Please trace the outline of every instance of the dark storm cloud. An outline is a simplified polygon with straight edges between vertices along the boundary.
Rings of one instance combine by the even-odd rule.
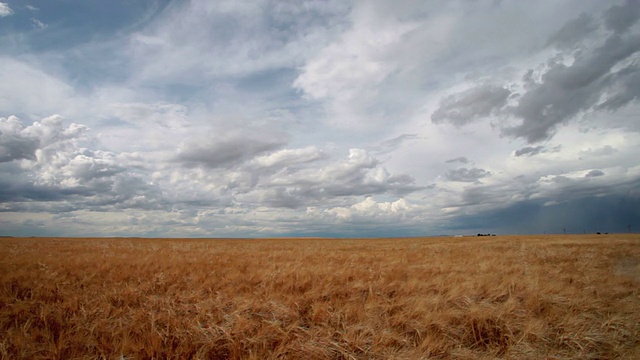
[[[107,205],[113,205],[126,200],[128,196],[122,193],[117,184],[127,178],[121,174],[117,176],[110,175],[108,180],[104,178],[97,182],[89,180],[82,182],[75,181],[73,185],[64,183],[70,179],[57,177],[59,181],[42,182],[42,177],[54,176],[56,172],[49,168],[44,174],[38,171],[27,171],[11,164],[6,163],[0,168],[4,176],[0,176],[0,202],[2,211],[54,212],[59,213],[82,209],[105,210]],[[136,188],[138,192],[146,192],[147,187],[137,185]]]
[[[542,152],[545,152],[545,147],[543,146],[539,146],[531,147],[529,146],[515,151],[515,156],[517,157],[525,155],[528,156],[533,156],[538,154]]]
[[[30,183],[2,182],[0,185],[0,203],[33,201],[40,202],[57,201],[77,195],[84,196],[89,196],[95,194],[87,189],[62,189],[50,186],[38,186]]]
[[[626,194],[629,196],[638,196],[640,193],[640,178],[636,177],[624,179],[614,175],[604,176],[598,176],[596,171],[596,176],[587,176],[575,178],[561,175],[551,177],[549,182],[543,188],[537,189],[536,197],[547,199],[551,203],[560,203],[570,201],[574,201],[581,198]]]
[[[570,121],[581,113],[600,110],[615,111],[640,97],[640,65],[634,58],[640,49],[640,34],[629,31],[638,20],[640,12],[640,1],[627,1],[624,5],[611,7],[603,15],[602,20],[587,14],[582,14],[569,22],[548,38],[547,46],[552,46],[561,52],[554,54],[538,71],[530,70],[523,76],[524,90],[513,98],[515,105],[505,106],[510,93],[509,86],[485,85],[443,98],[439,106],[430,116],[434,123],[450,123],[457,126],[463,126],[478,118],[494,115],[513,117],[519,124],[502,127],[502,134],[514,138],[522,138],[531,144],[551,138],[559,125]],[[612,31],[597,33],[601,25]]]
[[[627,225],[640,226],[640,177],[628,177],[618,174],[605,175],[601,170],[593,170],[584,177],[574,178],[559,176],[538,178],[534,176],[521,176],[508,183],[465,188],[457,212],[458,216],[450,221],[450,229],[468,229],[473,232],[526,233],[561,232],[566,228],[567,232],[597,232],[627,231]]]
[[[0,133],[0,162],[6,162],[23,159],[34,159],[35,155],[35,151],[38,147],[38,143],[37,139],[18,136],[8,136],[4,133]]]
[[[640,176],[630,177],[619,174],[611,174],[607,176],[600,170],[595,169],[581,177],[570,177],[562,175],[538,177],[534,176],[523,176],[515,178],[510,182],[501,184],[466,187],[462,194],[460,206],[471,208],[483,208],[489,205],[507,206],[514,203],[534,199],[542,204],[556,204],[576,201],[583,198],[613,196],[626,196],[639,198],[640,194]]]
[[[470,168],[472,169],[464,168],[458,168],[460,169],[452,170],[448,171],[445,175],[448,181],[463,182],[476,182],[485,177],[486,177],[492,174],[484,169],[476,168]]]
[[[622,5],[613,6],[606,11],[603,16],[605,25],[607,29],[615,31],[617,33],[621,33],[625,31],[637,22],[640,17],[640,1],[636,0],[628,0]]]
[[[441,100],[439,108],[431,115],[432,121],[437,124],[447,122],[457,126],[461,126],[469,123],[478,118],[489,116],[497,111],[506,105],[506,101],[511,92],[503,87],[488,85],[482,85],[462,92],[451,95]]]
[[[34,159],[36,150],[39,146],[39,139],[30,135],[25,133],[25,129],[21,121],[16,116],[10,116],[7,118],[0,118],[0,162],[9,162],[14,160],[27,159]]]
[[[507,184],[487,185],[479,185],[466,187],[462,193],[459,205],[465,207],[492,208],[496,206],[503,206],[511,202],[511,197],[516,196],[522,199],[526,199],[535,193],[535,183],[536,179],[529,177],[519,177]]]
[[[617,65],[629,59],[640,50],[640,34],[621,34],[637,22],[640,5],[637,1],[627,1],[624,5],[612,7],[604,13],[604,23],[607,28],[614,31],[601,45],[591,48],[590,44],[578,42],[590,32],[594,32],[594,18],[584,14],[568,23],[549,39],[549,44],[564,47],[575,41],[579,51],[574,53],[575,59],[572,65],[566,65],[552,60],[548,63],[549,69],[544,73],[540,82],[532,81],[531,72],[524,77],[527,84],[527,91],[520,97],[518,105],[512,109],[513,115],[522,120],[522,124],[515,127],[504,129],[504,133],[511,136],[525,138],[530,144],[550,138],[556,126],[567,121],[582,111],[605,109],[614,111],[634,100],[640,95],[640,69],[636,61],[632,61],[621,69],[614,69]],[[604,96],[606,101],[597,105]]]
[[[584,176],[587,177],[595,177],[604,176],[605,174],[603,171],[599,170],[595,169],[597,170],[592,170]]]
[[[520,98],[517,106],[510,110],[515,117],[521,119],[521,124],[514,127],[504,128],[503,133],[509,136],[525,138],[531,144],[551,137],[557,125],[567,121],[582,111],[589,110],[597,105],[603,95],[611,88],[631,86],[636,92],[636,82],[635,77],[640,69],[634,63],[621,70],[627,75],[623,77],[619,72],[611,72],[614,66],[627,59],[640,49],[640,36],[636,35],[624,37],[612,35],[600,46],[590,51],[586,49],[576,54],[573,64],[569,65],[553,61],[548,64],[549,70],[545,72],[540,82],[533,81],[530,73],[524,78],[527,83],[527,90]],[[633,95],[616,95],[614,100],[606,105],[607,109],[614,110],[626,104],[638,96],[635,92]],[[626,80],[631,76],[633,80]]]
[[[637,65],[631,65],[617,72],[614,77],[615,84],[611,88],[608,98],[601,104],[596,106],[596,110],[605,109],[610,111],[614,111],[624,106],[630,102],[637,100],[640,96],[640,69],[638,69]]]
[[[170,208],[159,189],[149,184],[142,179],[130,176],[121,175],[110,178],[108,182],[90,183],[68,187],[57,185],[52,185],[23,182],[4,181],[0,183],[0,197],[1,211],[47,212],[62,213],[80,210],[107,211],[117,211],[122,209],[169,210]]]
[[[599,197],[587,197],[553,205],[544,205],[542,200],[529,200],[520,202],[501,209],[494,209],[467,216],[461,216],[450,222],[447,228],[458,232],[466,230],[473,233],[481,232],[502,233],[527,233],[531,234],[540,233],[574,233],[619,232],[638,231],[640,227],[640,198],[617,195]]]
[[[577,18],[570,21],[554,34],[549,39],[547,44],[555,46],[559,48],[571,48],[577,46],[577,44],[586,38],[591,33],[598,29],[598,24],[592,16],[584,13]]]

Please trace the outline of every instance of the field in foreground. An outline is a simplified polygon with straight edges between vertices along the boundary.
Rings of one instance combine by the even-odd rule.
[[[509,358],[528,359],[640,358],[640,235],[527,236],[467,238],[220,240],[154,239],[120,239],[0,238],[0,355],[2,359],[146,358],[258,359],[281,358],[329,359]]]

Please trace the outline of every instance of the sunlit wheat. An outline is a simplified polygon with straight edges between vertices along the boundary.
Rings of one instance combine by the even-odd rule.
[[[289,358],[326,359],[512,358],[523,359],[559,358],[568,359],[640,358],[640,235],[581,236],[520,236],[477,238],[337,239],[207,240],[172,239],[0,239],[0,358],[5,359],[139,359],[154,358],[249,359]]]

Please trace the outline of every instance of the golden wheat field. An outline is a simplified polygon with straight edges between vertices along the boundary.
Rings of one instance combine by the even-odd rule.
[[[640,235],[520,236],[476,237],[461,238],[198,240],[189,239],[67,238],[0,238],[0,355],[2,359],[422,359],[434,358],[477,359],[587,359],[640,358]]]

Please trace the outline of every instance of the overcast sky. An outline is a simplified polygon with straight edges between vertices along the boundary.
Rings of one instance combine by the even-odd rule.
[[[7,0],[0,3],[0,235],[217,237],[322,236],[395,236],[486,233],[640,232],[640,1],[496,1],[327,1]]]

